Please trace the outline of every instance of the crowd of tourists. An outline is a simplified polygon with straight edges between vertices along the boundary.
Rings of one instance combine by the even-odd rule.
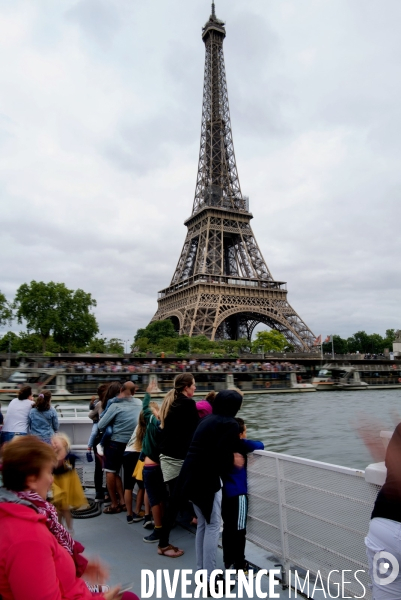
[[[256,449],[263,449],[263,443],[247,440],[245,422],[235,416],[242,405],[242,394],[235,389],[209,393],[204,400],[196,402],[193,397],[196,387],[194,376],[188,371],[175,376],[173,389],[165,396],[161,406],[151,398],[157,391],[157,383],[151,382],[143,400],[135,398],[135,384],[129,381],[122,384],[117,381],[99,386],[97,396],[92,398],[89,415],[93,424],[87,452],[94,452],[96,500],[103,503],[103,514],[110,515],[126,512],[127,525],[141,522],[146,530],[143,542],[157,544],[157,554],[169,558],[179,558],[185,551],[170,543],[170,532],[178,516],[196,525],[196,569],[205,569],[209,578],[215,568],[221,522],[223,518],[223,555],[225,567],[247,572],[248,566],[245,557],[247,498],[246,455]],[[74,458],[65,435],[58,433],[57,415],[51,405],[50,392],[42,393],[34,402],[30,387],[25,386],[9,406],[2,431],[3,453],[3,487],[0,493],[0,517],[5,524],[18,528],[25,518],[37,534],[36,540],[47,540],[46,552],[54,557],[53,579],[45,578],[51,591],[65,572],[75,564],[75,573],[68,573],[72,593],[61,598],[85,598],[91,595],[92,563],[84,558],[82,545],[72,539],[74,534],[70,508],[82,506],[86,502],[74,466]],[[0,559],[0,594],[5,598],[22,598],[23,585],[10,579],[8,568],[3,573]],[[58,553],[68,552],[62,574],[58,572],[61,567],[53,555],[56,546]],[[10,539],[6,536],[0,543],[0,557],[5,553]],[[9,474],[11,469],[22,472],[17,485]],[[39,587],[42,572],[39,568],[34,580]],[[113,598],[113,590],[101,592],[106,599]],[[42,527],[38,514],[44,515],[45,535]],[[99,565],[98,574],[104,575],[104,567]],[[106,489],[103,488],[103,471],[106,475]],[[50,486],[52,491],[50,504],[48,494]],[[50,593],[40,598],[53,598]],[[21,556],[26,559],[27,548]]]
[[[216,372],[266,372],[297,371],[301,369],[300,365],[286,361],[244,361],[240,359],[230,361],[226,360],[222,361],[202,360],[198,359],[171,361],[163,361],[155,358],[142,361],[130,361],[127,359],[123,361],[109,361],[89,363],[84,361],[47,361],[42,364],[43,368],[53,368],[63,370],[66,372],[93,373],[155,373]]]
[[[143,402],[135,397],[135,383],[126,381],[122,386],[117,382],[99,386],[98,397],[92,399],[89,415],[94,424],[88,444],[88,451],[94,451],[96,460],[95,471],[96,500],[109,501],[103,512],[110,515],[126,512],[127,524],[142,522],[144,528],[152,531],[143,537],[143,542],[157,544],[157,554],[170,558],[178,558],[185,552],[170,543],[170,532],[179,514],[196,525],[196,567],[207,571],[208,579],[215,568],[221,522],[223,518],[223,557],[226,568],[247,571],[248,567],[245,557],[245,544],[247,505],[246,455],[256,449],[263,449],[263,443],[246,439],[246,424],[235,416],[242,405],[242,394],[236,389],[210,392],[205,399],[197,402],[193,398],[196,386],[193,374],[187,371],[175,376],[173,389],[167,393],[161,405],[152,400],[152,394],[158,391],[156,382],[149,383]],[[106,472],[107,491],[102,487],[102,469]],[[133,489],[137,492],[133,508]],[[123,481],[120,474],[122,466],[124,474]]]

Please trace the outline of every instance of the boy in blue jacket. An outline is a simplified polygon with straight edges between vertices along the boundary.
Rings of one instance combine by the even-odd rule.
[[[222,506],[222,516],[224,523],[222,538],[224,564],[226,569],[244,570],[245,574],[248,570],[248,566],[245,557],[246,531],[246,525],[248,509],[247,466],[247,454],[257,450],[264,450],[264,444],[259,441],[254,441],[246,439],[246,426],[242,418],[236,418],[239,428],[239,436],[241,440],[241,449],[239,450],[243,455],[245,459],[245,465],[241,468],[233,468],[224,480]]]

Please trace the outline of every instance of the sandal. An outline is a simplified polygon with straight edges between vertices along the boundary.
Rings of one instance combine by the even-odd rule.
[[[119,506],[122,512],[127,512],[127,508],[125,504],[120,504]]]
[[[161,555],[172,558],[177,558],[183,555],[184,551],[170,544],[166,547],[164,548],[158,547],[158,554]]]
[[[121,506],[113,507],[111,505],[107,507],[103,510],[104,515],[105,514],[116,514],[121,512]]]

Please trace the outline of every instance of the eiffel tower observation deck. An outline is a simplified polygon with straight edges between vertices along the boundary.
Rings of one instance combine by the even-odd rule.
[[[289,304],[287,300],[286,284],[273,279],[256,241],[250,223],[253,216],[249,211],[249,199],[242,194],[235,158],[230,117],[223,48],[223,43],[226,33],[224,23],[216,17],[214,1],[211,16],[201,31],[206,50],[204,76],[202,122],[199,161],[194,203],[191,216],[185,221],[188,231],[178,263],[169,287],[160,291],[158,297],[158,309],[152,320],[171,319],[181,335],[206,335],[210,340],[250,338],[255,327],[259,322],[282,332],[288,341],[298,350],[307,351],[311,349],[315,336]]]

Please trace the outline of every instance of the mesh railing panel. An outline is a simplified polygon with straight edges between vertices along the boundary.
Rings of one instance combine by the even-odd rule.
[[[371,597],[368,587],[368,569],[364,538],[368,530],[370,517],[378,487],[365,481],[364,472],[269,452],[262,451],[253,454],[248,460],[249,507],[247,538],[261,547],[272,551],[288,567],[300,567],[315,574],[319,571],[324,578],[329,572],[337,569],[340,573],[331,575],[331,581],[341,583],[341,570],[350,570],[352,582],[344,586],[350,596],[360,596],[362,588],[352,574],[360,568],[366,573],[359,573],[358,577],[367,589],[366,598]]]

